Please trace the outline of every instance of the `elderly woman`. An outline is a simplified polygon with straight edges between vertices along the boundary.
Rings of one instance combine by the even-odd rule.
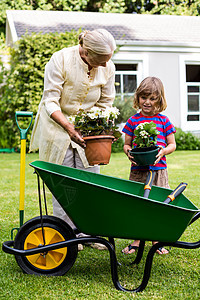
[[[39,148],[39,158],[42,160],[71,167],[88,170],[92,172],[99,173],[99,166],[89,167],[84,151],[85,143],[81,135],[74,129],[74,125],[70,121],[70,116],[76,115],[79,109],[88,110],[95,106],[103,108],[111,107],[115,96],[115,89],[114,85],[115,77],[115,68],[113,62],[110,60],[116,47],[115,41],[113,37],[107,30],[100,29],[82,32],[79,36],[79,45],[63,49],[53,54],[50,60],[45,67],[44,86],[44,90],[42,99],[40,103],[31,137],[30,152]],[[74,225],[55,199],[53,199],[53,209],[54,215],[63,219],[74,229]]]

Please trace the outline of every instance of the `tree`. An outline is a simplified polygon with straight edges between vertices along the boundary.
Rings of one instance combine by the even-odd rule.
[[[89,0],[36,0],[0,0],[0,30],[1,32],[5,32],[6,15],[6,10],[52,10],[71,11],[80,11],[85,10]]]
[[[160,1],[156,0],[149,1],[152,2],[154,5],[150,12],[152,14],[158,14],[177,15],[183,15],[196,16],[200,14],[200,2],[199,0],[195,1],[189,0],[185,1],[175,0]]]

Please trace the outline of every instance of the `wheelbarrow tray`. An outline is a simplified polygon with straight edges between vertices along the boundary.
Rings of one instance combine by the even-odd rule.
[[[80,231],[88,235],[118,238],[147,240],[165,242],[174,242],[178,240],[190,222],[193,217],[199,210],[189,199],[182,194],[177,197],[172,203],[168,204],[163,203],[172,190],[154,186],[153,185],[148,199],[143,197],[144,189],[144,184],[137,182],[122,179],[58,165],[42,161],[35,161],[30,164],[38,174]]]

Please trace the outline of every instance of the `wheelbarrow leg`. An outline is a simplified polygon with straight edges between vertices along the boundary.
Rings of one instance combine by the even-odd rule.
[[[110,253],[111,268],[112,278],[114,285],[116,288],[117,289],[126,292],[139,292],[143,291],[146,287],[148,283],[150,277],[152,265],[153,257],[156,251],[159,247],[158,248],[158,244],[156,244],[152,246],[148,253],[145,265],[143,277],[141,284],[136,288],[134,289],[127,289],[123,287],[120,283],[118,278],[117,263],[116,255],[114,250],[112,247],[108,247],[108,249]],[[144,241],[141,246],[141,248],[144,247],[144,243],[145,245]]]
[[[114,238],[109,237],[108,239],[111,244],[112,244],[114,249],[115,249],[115,243]]]
[[[116,289],[121,291],[128,292],[140,292],[144,290],[148,283],[150,276],[152,264],[153,257],[155,253],[158,248],[158,243],[152,246],[147,256],[142,282],[139,287],[138,287],[134,289],[127,289],[122,286],[119,281],[118,276],[118,264],[115,250],[111,242],[105,239],[106,238],[96,237],[83,237],[79,238],[76,238],[76,243],[92,242],[96,243],[100,243],[104,245],[108,248],[110,256],[111,271],[112,279],[114,285]],[[70,244],[75,242],[75,240],[71,241],[66,241],[65,244]]]
[[[144,250],[145,245],[145,241],[140,241],[139,247],[137,253],[137,255],[135,259],[131,264],[139,264],[142,258]]]

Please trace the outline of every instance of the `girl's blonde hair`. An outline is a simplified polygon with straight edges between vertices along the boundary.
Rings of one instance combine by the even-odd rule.
[[[111,33],[104,29],[94,29],[96,30],[82,32],[79,36],[79,43],[83,49],[87,50],[88,52],[91,56],[104,55],[110,55],[116,48],[116,44],[114,38]]]
[[[163,111],[167,108],[167,104],[164,91],[164,87],[162,82],[159,78],[153,77],[147,77],[142,81],[136,90],[134,95],[133,106],[135,109],[139,109],[139,97],[143,97],[143,96],[147,97],[151,97],[152,96],[156,98],[157,98],[156,104],[155,107],[155,113],[159,113]]]

